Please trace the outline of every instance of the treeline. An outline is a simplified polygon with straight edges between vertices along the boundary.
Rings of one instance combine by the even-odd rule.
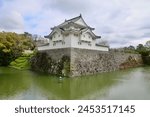
[[[127,47],[119,48],[111,49],[111,51],[116,51],[130,53],[138,53],[142,55],[143,61],[145,64],[150,65],[150,40],[148,41],[143,45],[144,44],[139,44],[135,47],[131,45]]]
[[[20,56],[21,56],[23,51],[26,50],[32,50],[36,47],[35,46],[30,35],[27,34],[29,33],[19,34],[18,34],[10,32],[0,32],[0,66],[6,66],[10,64],[10,62],[11,62]]]
[[[143,61],[146,65],[150,65],[150,41],[147,41],[145,45],[139,44],[137,50],[142,56]]]

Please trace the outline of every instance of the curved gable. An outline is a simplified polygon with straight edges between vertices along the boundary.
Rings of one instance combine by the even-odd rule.
[[[87,27],[87,25],[81,17],[80,19],[79,19],[76,21],[74,22],[80,25],[82,25],[86,27]]]

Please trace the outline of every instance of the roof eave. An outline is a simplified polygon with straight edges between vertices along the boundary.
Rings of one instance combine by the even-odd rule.
[[[48,38],[49,38],[49,35],[47,35],[43,37]]]
[[[100,39],[102,37],[100,36],[96,36],[96,39]]]
[[[95,45],[97,46],[108,47],[109,49],[109,45],[97,44]]]

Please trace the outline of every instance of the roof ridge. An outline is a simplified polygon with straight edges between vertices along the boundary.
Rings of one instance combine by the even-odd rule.
[[[65,22],[69,21],[79,18],[83,17],[82,16],[81,13],[80,15],[70,19],[64,21],[67,21]]]

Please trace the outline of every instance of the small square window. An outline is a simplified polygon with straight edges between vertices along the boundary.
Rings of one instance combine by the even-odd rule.
[[[65,45],[65,43],[66,42],[62,41],[62,45]]]
[[[81,45],[81,42],[78,42],[78,45]]]
[[[53,46],[57,45],[56,44],[56,42],[53,42]]]
[[[88,43],[89,46],[91,46],[91,43]]]

